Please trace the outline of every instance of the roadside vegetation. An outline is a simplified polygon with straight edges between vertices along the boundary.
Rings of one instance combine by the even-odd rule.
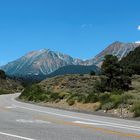
[[[23,89],[21,85],[20,86],[20,82],[19,84],[18,82],[11,79],[7,77],[7,76],[4,71],[0,70],[0,96],[2,94],[6,94],[18,92],[22,90]]]
[[[78,75],[66,75],[68,76],[63,76],[57,77],[44,81],[39,84],[34,85],[27,87],[21,95],[20,98],[21,99],[25,101],[38,102],[38,103],[42,102],[47,103],[54,103],[56,104],[62,101],[65,101],[69,106],[73,106],[79,103],[85,105],[90,103],[90,105],[93,104],[97,104],[95,108],[94,109],[90,111],[101,110],[105,110],[106,112],[113,109],[117,109],[121,110],[121,108],[127,109],[130,113],[131,111],[135,113],[134,116],[136,117],[140,115],[139,111],[140,101],[139,103],[140,97],[140,76],[134,76],[132,81],[131,90],[125,91],[119,90],[100,92],[100,88],[98,87],[100,84],[100,80],[98,76],[82,75],[84,76]],[[72,81],[76,81],[75,85]],[[84,84],[85,79],[87,84]],[[79,84],[78,86],[77,88],[77,84]]]
[[[66,75],[54,77],[43,81],[41,83],[33,85],[26,87],[22,94],[21,94],[19,98],[25,101],[37,102],[52,103],[58,104],[62,102],[66,102],[68,106],[75,106],[80,103],[81,106],[88,105],[96,104],[96,106],[92,111],[102,110],[105,112],[112,112],[117,114],[120,116],[131,117],[129,116],[140,117],[140,77],[138,71],[135,67],[129,66],[124,64],[127,59],[125,58],[120,62],[117,57],[111,55],[107,55],[102,65],[101,69],[102,73],[96,76],[94,71],[92,71],[88,74],[84,75]],[[137,57],[133,60],[135,61],[140,60],[140,55],[139,57],[137,53]],[[131,53],[127,57],[130,55],[132,58]]]

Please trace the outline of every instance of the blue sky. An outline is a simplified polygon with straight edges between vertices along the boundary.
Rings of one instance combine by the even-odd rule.
[[[93,57],[110,44],[115,41],[130,42],[140,41],[140,7],[139,9],[140,1],[138,0],[0,0],[0,65],[1,65],[18,58],[26,53],[30,51],[35,50],[46,48],[53,50],[62,52],[70,55],[77,58],[87,59]]]

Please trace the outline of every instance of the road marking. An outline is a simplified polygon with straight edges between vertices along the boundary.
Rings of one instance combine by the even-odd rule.
[[[4,108],[11,109],[16,108],[16,106],[14,105],[10,105],[12,106],[7,106]]]
[[[44,111],[35,109],[27,108],[29,107],[15,106],[18,108],[26,109],[27,110],[34,111],[42,113],[49,114],[57,116],[65,117],[79,120],[92,122],[95,123],[103,123],[105,125],[111,125],[117,127],[115,128],[119,128],[128,129],[129,127],[129,130],[140,131],[140,127],[129,125],[121,124],[113,123],[102,121],[95,120],[83,118],[69,115],[65,115],[51,112],[49,111]]]
[[[131,137],[140,139],[140,135],[129,133],[125,133],[117,131],[110,130],[105,128],[97,127],[96,127],[92,125],[80,124],[81,123],[77,124],[79,123],[74,123],[70,125],[78,126],[82,128],[86,128],[92,130],[92,129],[98,131],[104,132],[104,133],[117,135],[125,137]]]
[[[103,124],[97,123],[86,122],[80,121],[73,121],[73,123],[80,124],[93,125],[101,125]]]
[[[53,121],[52,118],[54,117],[51,117],[51,119],[49,121],[56,123],[55,122],[57,123],[69,125],[82,127],[83,128],[91,129],[104,132],[106,133],[115,134],[122,136],[132,137],[139,138],[140,140],[140,136],[135,134],[127,134],[126,132],[126,134],[122,132],[113,131],[106,128],[101,128],[101,127],[99,128],[95,126],[91,125],[82,124],[78,124],[71,122],[65,122],[58,120],[60,121]],[[20,108],[32,111],[40,112],[41,113],[50,114],[52,115],[64,117],[76,119],[83,121],[87,122],[86,121],[93,123],[91,122],[95,122],[94,120],[90,119],[85,119],[80,117],[76,117],[69,115],[71,116],[67,115],[63,115],[58,113],[54,113],[49,111],[43,111],[35,109],[32,109],[27,107],[23,107],[23,105],[27,105],[26,104],[18,102],[13,99],[12,100],[16,103],[21,105],[16,107],[19,108]],[[96,121],[96,123],[105,123],[109,124],[109,122],[100,121]],[[124,125],[126,126],[124,127],[134,127],[135,129],[135,126]],[[121,125],[122,124],[112,123],[111,123],[112,125],[117,124],[117,125]],[[137,128],[139,129],[138,126]],[[48,120],[48,118],[46,119]]]
[[[25,123],[31,123],[44,124],[50,124],[50,122],[41,120],[29,120],[21,119],[17,119],[16,122]]]
[[[5,108],[10,109],[14,108],[11,106],[6,106]]]
[[[136,129],[127,127],[125,127],[122,125],[116,125],[118,126],[114,125],[108,124],[94,123],[89,122],[77,121],[73,121],[73,123],[81,124],[90,125],[98,125],[107,126],[111,127],[120,128],[131,130],[136,131],[140,131],[140,129]]]
[[[0,131],[0,135],[3,135],[11,137],[17,138],[25,140],[36,140],[34,139],[33,139],[21,136],[12,134],[1,132]]]
[[[117,131],[110,130],[106,128],[104,128],[98,127],[93,125],[81,124],[70,122],[69,122],[62,120],[57,119],[53,117],[51,117],[45,116],[47,117],[43,116],[42,117],[40,116],[36,117],[39,118],[40,118],[44,120],[49,120],[51,122],[59,124],[68,125],[73,126],[77,126],[83,128],[84,128],[95,131],[95,130],[98,131],[103,132],[109,134],[117,135],[125,137],[131,137],[140,139],[140,135],[130,133],[126,133]]]

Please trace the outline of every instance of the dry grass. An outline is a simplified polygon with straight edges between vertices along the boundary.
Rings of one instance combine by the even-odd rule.
[[[51,102],[43,103],[39,103],[40,105],[47,106],[55,107],[60,108],[72,110],[82,111],[93,112],[99,109],[101,104],[98,102],[94,103],[90,103],[82,104],[84,103],[75,102],[75,104],[71,106],[69,106],[67,102],[65,101],[67,100],[60,100],[62,101],[55,103],[57,102]]]
[[[73,93],[77,93],[75,94],[80,93],[80,94],[82,93],[84,94],[93,92],[95,83],[99,78],[98,76],[82,75],[66,75],[64,76],[59,76],[45,80],[40,83],[41,87],[43,87],[46,91],[49,90],[54,92],[58,92],[59,93],[65,91],[63,92]]]
[[[32,87],[23,94],[22,95],[23,98],[30,97],[30,100],[37,102],[41,104],[49,106],[62,108],[66,109],[70,109],[93,112],[94,111],[102,108],[102,111],[104,111],[110,114],[112,114],[116,116],[131,117],[132,117],[135,112],[137,111],[139,116],[139,114],[138,110],[139,104],[136,102],[140,102],[140,76],[135,75],[132,79],[132,89],[124,93],[119,91],[113,92],[109,92],[101,93],[97,92],[96,88],[97,82],[100,78],[99,76],[81,75],[67,75],[63,76],[60,76],[48,79],[43,81],[37,85],[32,86]],[[137,103],[138,104],[134,109],[134,105]],[[120,109],[122,109],[122,113],[121,115]]]
[[[13,93],[21,91],[23,87],[22,87],[19,83],[7,78],[8,79],[1,79],[0,77],[0,94],[6,94]]]

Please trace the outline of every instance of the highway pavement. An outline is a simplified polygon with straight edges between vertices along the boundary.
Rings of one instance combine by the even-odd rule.
[[[108,117],[93,115],[68,111],[57,109],[47,107],[43,107],[32,104],[24,103],[14,99],[19,96],[19,92],[18,94],[2,95],[0,97],[0,140],[140,140],[140,122],[138,121],[120,119]]]

